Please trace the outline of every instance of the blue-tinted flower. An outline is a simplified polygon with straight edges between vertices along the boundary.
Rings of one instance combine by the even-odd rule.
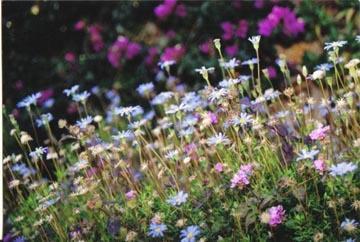
[[[32,105],[36,105],[37,101],[37,99],[41,97],[41,93],[39,91],[38,93],[32,94],[26,97],[16,105],[18,106],[16,107],[20,108],[25,107],[27,108],[31,106]]]
[[[329,71],[333,66],[332,64],[326,63],[322,63],[324,64],[317,65],[315,68],[315,70]]]
[[[161,92],[161,93],[154,97],[151,102],[152,105],[159,105],[163,104],[173,97],[174,95],[174,93],[172,92]]]
[[[84,92],[77,94],[73,94],[73,98],[72,96],[73,101],[78,102],[85,102],[91,94],[87,91],[84,91]]]
[[[27,239],[23,236],[19,236],[17,237],[12,241],[15,242],[25,242],[26,240]]]
[[[166,69],[170,67],[170,66],[175,64],[176,63],[175,60],[166,60],[168,61],[159,62],[158,65],[159,65],[161,69]]]
[[[309,159],[313,160],[315,157],[319,152],[319,150],[310,150],[310,151],[303,149],[299,155],[299,157],[295,160],[298,161],[308,159]]]
[[[201,233],[200,227],[195,225],[191,225],[181,231],[180,236],[181,238],[181,242],[194,242],[196,241],[196,237]]]
[[[252,65],[257,64],[258,60],[257,58],[251,58],[251,59],[244,61],[240,64],[245,65],[254,66]]]
[[[53,120],[53,115],[50,113],[45,113],[47,114],[43,114],[39,117],[41,118],[36,120],[37,126],[38,127],[40,127],[47,124],[51,121]]]
[[[35,148],[35,150],[29,153],[29,156],[33,158],[41,158],[42,155],[47,153],[48,149],[48,147],[40,147],[42,146]]]
[[[167,230],[167,226],[164,224],[157,224],[153,223],[151,224],[150,225],[150,226],[148,234],[150,236],[153,238],[163,237],[164,236],[164,232]]]
[[[209,99],[211,103],[212,103],[216,102],[221,101],[226,97],[228,96],[229,92],[227,89],[223,88],[219,89],[213,89],[209,95],[208,99]]]
[[[332,165],[330,168],[330,175],[335,176],[342,176],[350,172],[351,172],[355,171],[358,167],[357,164],[356,164],[349,162],[342,162],[335,165]]]
[[[174,206],[178,206],[186,202],[188,197],[188,194],[182,191],[181,191],[176,194],[176,195],[172,197],[167,200],[168,203]]]
[[[233,69],[238,66],[239,66],[240,61],[235,58],[233,58],[227,62],[225,62],[221,63],[221,66],[228,69]]]
[[[85,129],[87,126],[88,125],[93,122],[93,118],[91,116],[87,116],[87,117],[81,119],[77,121],[76,120],[76,125],[82,129]]]
[[[347,218],[345,218],[345,220],[341,223],[340,227],[344,230],[350,233],[354,231],[355,229],[356,231],[356,229],[359,224],[356,220],[353,219],[351,220]]]
[[[71,87],[71,88],[63,90],[63,93],[67,96],[72,96],[78,91],[79,87],[79,85],[75,85]]]
[[[128,139],[129,140],[133,138],[134,138],[134,133],[132,131],[128,130],[122,130],[124,131],[119,131],[118,134],[112,136],[114,140]]]
[[[137,114],[135,113],[139,111],[139,108],[142,109],[140,106],[130,106],[126,107],[118,107],[114,109],[114,111],[116,115],[120,115],[121,117],[126,116],[130,116],[135,114]]]
[[[221,144],[225,145],[229,145],[231,142],[227,137],[227,136],[221,133],[218,133],[207,139],[207,144],[210,145],[217,145]]]
[[[154,84],[151,82],[147,83],[146,83],[139,85],[137,89],[136,89],[138,93],[142,96],[146,96],[154,90]]]
[[[326,42],[325,45],[324,50],[328,50],[326,51],[332,50],[336,50],[340,48],[341,47],[342,47],[347,44],[347,41],[335,41],[333,42]]]

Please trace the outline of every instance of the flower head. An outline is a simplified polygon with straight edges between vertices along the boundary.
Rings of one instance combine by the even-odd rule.
[[[298,161],[308,159],[314,159],[314,158],[319,152],[319,150],[311,150],[309,151],[305,149],[303,149],[299,155],[299,157],[295,160]]]
[[[346,175],[346,174],[354,171],[358,168],[357,164],[356,164],[349,162],[342,162],[335,165],[332,165],[330,168],[330,175],[335,176],[341,176]]]
[[[324,126],[326,127],[321,126],[320,127],[312,131],[309,135],[312,140],[322,140],[326,137],[327,133],[330,129],[330,126]]]
[[[196,241],[196,237],[201,233],[200,227],[195,225],[191,225],[182,230],[180,236],[181,238],[181,242],[194,242]]]
[[[153,238],[163,237],[164,236],[164,232],[167,230],[167,226],[165,224],[161,224],[151,223],[150,226],[148,234],[150,236]]]
[[[356,229],[359,224],[356,220],[353,219],[351,220],[347,218],[345,218],[345,220],[341,223],[340,227],[344,230],[350,233],[354,231],[355,229],[356,231]]]
[[[254,48],[256,49],[254,50],[258,50],[259,48],[259,44],[261,37],[260,35],[256,35],[258,36],[253,36],[248,38],[248,40],[252,43]]]
[[[178,206],[186,202],[188,197],[188,194],[183,191],[179,191],[175,196],[171,197],[167,200],[168,203],[174,206]]]
[[[21,101],[17,104],[18,109],[19,108],[24,107],[28,108],[32,105],[36,105],[37,101],[41,96],[41,94],[39,91],[38,93],[32,94],[26,97]]]
[[[347,44],[347,41],[335,41],[333,42],[325,42],[325,45],[324,50],[331,51],[329,50],[333,50],[335,51],[344,46]]]
[[[76,125],[82,129],[85,129],[89,124],[93,122],[93,118],[91,116],[87,116],[87,117],[81,119],[77,121],[76,120]]]
[[[231,142],[227,137],[227,136],[221,133],[219,133],[207,139],[207,144],[210,145],[217,145],[221,144],[225,145],[229,145]]]
[[[268,211],[268,213],[270,217],[269,221],[269,225],[272,227],[276,227],[283,222],[285,215],[285,210],[284,210],[282,205],[278,205],[278,206],[271,207]]]
[[[326,168],[326,164],[325,161],[321,159],[318,159],[313,162],[314,167],[318,173],[322,175],[326,170],[327,166]]]

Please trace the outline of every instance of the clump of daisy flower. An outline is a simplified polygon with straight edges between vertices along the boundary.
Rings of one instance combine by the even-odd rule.
[[[342,163],[335,164],[330,167],[330,175],[335,176],[342,176],[346,175],[346,174],[354,171],[358,168],[357,164],[356,164],[349,162],[340,162]]]
[[[181,242],[194,242],[196,241],[196,237],[201,234],[201,231],[199,226],[195,225],[191,225],[182,230],[180,234]]]
[[[167,230],[167,226],[164,224],[151,223],[149,229],[148,235],[152,237],[153,238],[159,238],[164,236],[164,232]]]

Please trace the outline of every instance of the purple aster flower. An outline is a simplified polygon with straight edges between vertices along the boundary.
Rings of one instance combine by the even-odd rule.
[[[192,225],[185,228],[186,229],[181,230],[180,236],[181,238],[181,242],[195,242],[198,235],[200,235],[201,231],[199,226],[195,225]]]
[[[148,234],[150,236],[153,238],[163,237],[164,236],[164,232],[167,230],[167,226],[165,224],[161,224],[151,223],[150,226]]]
[[[269,225],[272,227],[276,227],[283,222],[285,215],[285,210],[284,210],[282,205],[278,205],[278,206],[271,207],[268,211],[269,217],[270,215]]]

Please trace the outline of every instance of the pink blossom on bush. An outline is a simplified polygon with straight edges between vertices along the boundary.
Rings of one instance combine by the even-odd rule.
[[[248,29],[248,22],[245,20],[239,20],[238,25],[235,32],[235,35],[240,38],[245,38],[247,37]]]
[[[277,75],[276,70],[273,66],[269,66],[268,68],[267,66],[267,69],[269,76],[270,79],[276,78]]]
[[[323,140],[326,136],[328,131],[330,130],[330,126],[324,126],[326,127],[321,126],[320,127],[312,131],[309,135],[312,141],[313,140]]]
[[[74,24],[74,29],[77,31],[84,29],[86,24],[84,20],[80,20]]]
[[[220,25],[223,31],[222,39],[225,40],[231,40],[233,37],[234,33],[233,26],[230,22],[226,21],[227,22],[222,22]]]
[[[54,93],[53,89],[47,89],[43,91],[42,90],[40,98],[38,98],[38,103],[41,105],[43,105],[46,101],[52,97]]]
[[[225,47],[225,51],[228,56],[230,57],[234,57],[238,52],[238,48],[237,44],[232,44],[234,45],[227,46]]]
[[[187,12],[186,8],[184,4],[179,4],[176,8],[175,13],[177,16],[182,17],[186,17],[187,13]]]
[[[169,47],[165,49],[163,55],[162,53],[161,58],[160,56],[161,61],[168,61],[173,60],[177,61],[180,60],[185,53],[185,48],[183,45],[179,44],[173,47]]]
[[[89,26],[88,31],[90,35],[90,41],[92,45],[93,50],[96,52],[98,52],[102,50],[104,46],[104,43],[101,34],[101,28],[99,25],[95,24]]]
[[[206,41],[206,42],[201,43],[199,46],[200,51],[205,54],[209,54],[210,53],[211,45],[210,41]]]
[[[145,59],[145,62],[147,66],[150,66],[154,64],[156,57],[158,54],[158,49],[156,47],[152,47],[148,49],[148,54]]]
[[[322,175],[326,170],[327,166],[326,168],[326,164],[325,161],[321,159],[318,159],[313,162],[314,167],[318,173]]]
[[[282,19],[283,25],[283,30],[282,28],[283,33],[289,36],[295,36],[300,33],[304,32],[304,22],[301,18],[297,18],[294,11],[291,11],[289,8],[285,7],[274,6],[270,14],[264,19],[258,22],[258,31],[260,35],[266,36],[270,36],[276,27],[280,24]]]
[[[68,51],[70,52],[66,52],[64,58],[67,62],[72,63],[74,63],[76,58],[76,56],[74,52]]]
[[[126,54],[126,58],[130,60],[134,58],[135,56],[139,54],[141,50],[141,46],[139,44],[132,42],[127,46]]]
[[[162,4],[158,5],[154,10],[155,15],[161,20],[164,20],[171,15],[174,10],[174,9],[176,5],[176,0],[165,0]],[[180,11],[181,13],[181,10]]]

